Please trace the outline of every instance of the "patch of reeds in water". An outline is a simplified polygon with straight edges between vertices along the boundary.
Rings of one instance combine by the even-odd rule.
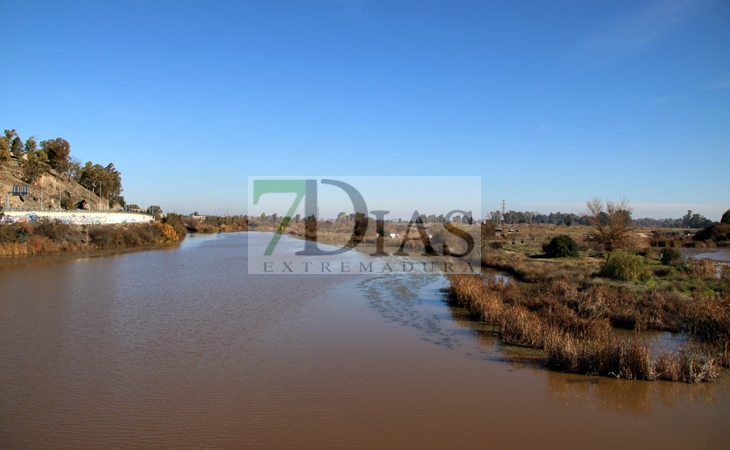
[[[681,347],[676,351],[663,351],[655,359],[651,346],[637,339],[621,338],[611,334],[607,334],[598,338],[584,340],[575,338],[565,333],[555,332],[546,341],[545,349],[548,356],[548,366],[557,370],[592,375],[612,376],[624,379],[681,381],[691,383],[713,381],[720,375],[722,357],[710,346],[690,344]]]
[[[659,311],[672,311],[681,317],[688,332],[700,335],[706,340],[703,344],[688,344],[675,351],[663,351],[655,357],[651,346],[640,340],[618,336],[613,332],[611,318],[616,314],[610,312],[623,305],[630,305],[631,301],[602,286],[594,286],[580,293],[574,283],[564,280],[554,280],[530,289],[524,288],[511,281],[492,279],[483,280],[480,276],[462,275],[452,277],[448,296],[452,303],[466,309],[481,320],[498,325],[500,339],[505,343],[543,349],[547,356],[547,365],[552,369],[583,374],[611,376],[626,379],[682,381],[690,383],[714,380],[718,377],[722,366],[728,366],[728,345],[730,333],[730,315],[727,307],[715,299],[698,296],[690,300],[670,295],[663,296],[658,293],[643,302],[652,306],[636,312],[643,323],[664,326],[666,318],[660,318]]]

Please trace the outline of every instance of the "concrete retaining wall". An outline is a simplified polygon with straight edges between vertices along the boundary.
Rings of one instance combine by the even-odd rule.
[[[145,214],[125,212],[91,212],[82,210],[68,211],[53,211],[41,210],[15,211],[5,211],[4,217],[0,218],[0,221],[7,223],[24,222],[34,223],[41,218],[47,218],[51,220],[58,220],[63,223],[74,224],[111,224],[134,223],[145,223],[153,220],[153,216]]]

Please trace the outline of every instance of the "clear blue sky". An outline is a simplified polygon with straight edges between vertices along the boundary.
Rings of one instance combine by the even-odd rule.
[[[112,1],[69,2],[1,1],[0,53],[2,57],[0,127],[17,129],[22,139],[66,137],[79,160],[114,164],[122,172],[125,196],[130,203],[160,204],[166,212],[241,213],[246,209],[248,175],[481,175],[484,214],[499,207],[502,199],[514,210],[583,212],[585,201],[596,196],[615,200],[625,196],[635,208],[634,217],[681,217],[689,208],[716,221],[730,204],[730,1],[690,1],[516,2],[320,0],[280,1],[252,2]]]

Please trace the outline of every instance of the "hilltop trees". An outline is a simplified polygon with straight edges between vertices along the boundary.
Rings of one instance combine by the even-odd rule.
[[[40,146],[42,150],[46,153],[49,165],[60,173],[64,173],[68,170],[70,163],[69,159],[70,157],[70,143],[61,137],[54,139],[41,141]]]
[[[18,157],[22,156],[24,148],[22,141],[17,135],[12,141],[11,148],[12,153],[17,157]]]
[[[46,153],[40,150],[30,152],[26,153],[26,159],[22,160],[20,164],[24,180],[30,183],[34,183],[39,180],[42,174],[48,171],[49,168]]]
[[[36,140],[34,136],[30,136],[26,141],[24,147],[24,151],[20,153],[15,153],[14,151],[14,155],[19,158],[22,154],[26,154],[36,152],[38,149]]]
[[[11,159],[12,140],[15,135],[15,130],[5,130],[3,136],[0,136],[0,167],[5,162]]]
[[[80,177],[82,169],[81,163],[78,159],[71,157],[69,160],[69,164],[66,173],[69,177],[73,179],[78,181]]]
[[[594,240],[600,244],[606,252],[611,252],[616,249],[625,247],[629,242],[632,222],[631,216],[633,209],[628,206],[628,202],[625,198],[618,202],[606,201],[605,203],[597,198],[586,203],[588,210],[586,217],[588,223],[594,227],[597,233]]]
[[[22,141],[19,137],[15,129],[5,129],[4,132],[5,137],[10,144],[10,150],[14,156],[19,157],[23,154],[23,145]]]
[[[10,144],[11,146],[10,142],[6,136],[0,136],[0,168],[7,161],[11,160]]]
[[[55,176],[60,177],[64,176],[77,182],[90,191],[97,194],[109,207],[113,207],[115,203],[123,207],[126,203],[121,195],[122,190],[121,173],[115,168],[113,163],[103,166],[89,161],[83,167],[78,159],[71,157],[71,145],[66,139],[59,137],[54,139],[42,140],[39,145],[34,135],[30,137],[23,143],[15,129],[5,129],[3,135],[0,135],[0,166],[14,157],[19,160],[18,164],[21,170],[21,178],[28,183],[37,183],[44,173],[53,170]],[[67,204],[71,199],[63,199]]]
[[[111,206],[115,201],[124,207],[124,198],[120,195],[122,190],[121,178],[121,174],[114,166],[112,162],[105,167],[98,164],[94,164],[89,161],[79,171],[78,182],[83,186],[93,192],[97,192],[100,197],[107,199]]]
[[[5,136],[0,137],[0,147],[10,151],[12,147],[14,138],[18,137],[18,133],[16,133],[14,128],[11,130],[5,130]]]

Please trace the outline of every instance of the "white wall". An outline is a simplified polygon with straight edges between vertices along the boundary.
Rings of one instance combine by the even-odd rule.
[[[68,211],[31,211],[6,211],[4,216],[1,220],[4,222],[29,222],[33,223],[40,218],[47,218],[53,220],[59,220],[64,223],[75,224],[110,224],[133,223],[146,223],[154,218],[149,215],[137,213],[119,212],[87,212],[82,210]]]

